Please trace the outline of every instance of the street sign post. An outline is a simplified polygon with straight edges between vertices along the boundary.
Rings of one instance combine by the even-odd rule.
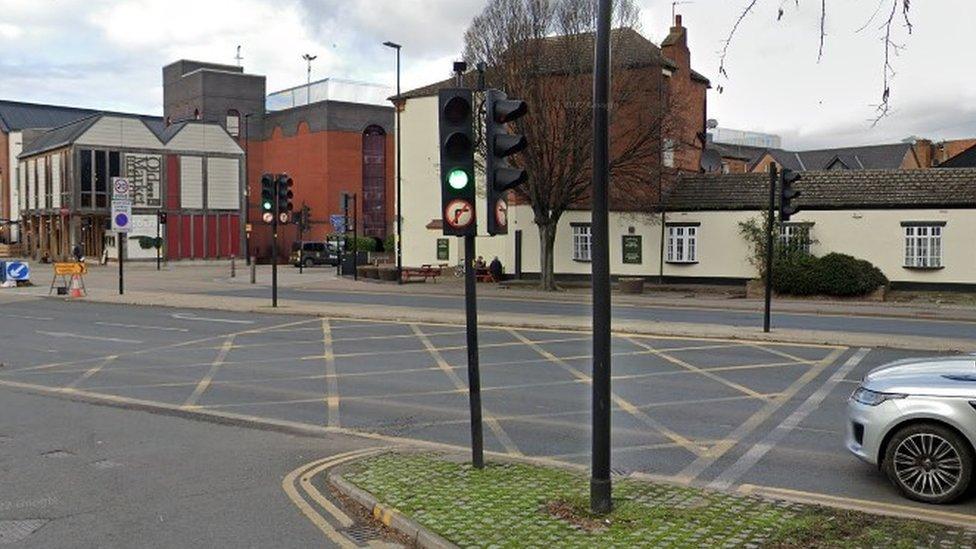
[[[132,214],[131,187],[127,178],[115,177],[112,182],[111,226],[116,235],[116,245],[118,252],[119,274],[119,295],[124,295],[124,258],[126,243],[126,235],[131,231],[132,221]]]

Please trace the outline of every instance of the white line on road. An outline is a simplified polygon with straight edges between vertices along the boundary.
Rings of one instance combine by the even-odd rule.
[[[247,320],[227,319],[218,318],[198,317],[192,313],[174,313],[170,317],[181,320],[199,321],[223,323],[242,324],[254,324],[254,321]]]
[[[184,328],[168,327],[160,326],[140,325],[116,323],[102,322],[95,322],[96,325],[111,327],[127,328],[136,329],[151,330],[168,331],[189,332],[189,329]]]
[[[42,317],[26,315],[4,314],[0,314],[0,317],[13,318],[23,319],[27,320],[48,321],[52,321],[56,319],[52,317]]]
[[[90,336],[65,332],[51,332],[38,330],[36,333],[52,337],[67,338],[75,338],[80,339],[102,341],[122,343],[129,343],[138,344],[143,343],[143,341],[130,339],[106,337],[94,336]]]
[[[870,352],[870,348],[861,348],[839,369],[829,378],[785,420],[781,423],[750,449],[711,483],[708,487],[720,490],[726,490],[753,467],[777,444],[791,431],[798,426],[811,413],[818,408],[826,397],[863,359]]]

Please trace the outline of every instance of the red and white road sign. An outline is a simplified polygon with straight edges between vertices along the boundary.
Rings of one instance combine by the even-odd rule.
[[[450,226],[457,229],[466,227],[472,223],[473,219],[473,207],[468,201],[460,199],[455,199],[448,203],[444,213],[444,219]]]
[[[264,212],[262,215],[262,218],[265,223],[272,223],[274,217],[272,213],[268,212]]]
[[[288,223],[290,218],[289,213],[285,212],[281,212],[279,215],[279,222],[283,224],[287,224]]]
[[[502,228],[507,227],[507,214],[508,206],[507,201],[503,198],[499,198],[495,206],[495,214],[497,225]]]

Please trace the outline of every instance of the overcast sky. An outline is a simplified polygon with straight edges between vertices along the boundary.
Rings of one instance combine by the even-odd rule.
[[[312,78],[336,77],[394,84],[393,52],[380,44],[388,39],[403,44],[403,83],[406,90],[447,76],[470,19],[486,4],[483,0],[0,0],[0,99],[7,99],[162,114],[161,66],[180,57],[233,64],[237,44],[241,44],[245,70],[268,76],[268,92],[305,82],[304,52],[317,54]],[[912,36],[899,22],[893,38],[907,47],[892,61],[897,72],[892,85],[892,114],[872,129],[870,122],[882,88],[882,44],[878,19],[859,32],[875,11],[880,0],[829,0],[824,60],[817,64],[820,1],[759,0],[755,13],[741,25],[727,60],[728,78],[718,79],[719,49],[746,0],[696,0],[676,6],[689,30],[693,67],[724,87],[724,93],[709,91],[709,117],[718,119],[721,126],[779,133],[789,149],[894,142],[914,134],[935,139],[976,136],[976,49],[971,46],[976,27],[976,1],[944,0],[912,3]],[[670,1],[641,0],[644,35],[657,43],[667,34],[672,6]],[[786,12],[777,23],[776,10],[782,4]]]

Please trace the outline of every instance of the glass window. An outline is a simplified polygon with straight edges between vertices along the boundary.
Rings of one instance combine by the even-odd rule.
[[[675,141],[669,138],[665,138],[663,143],[662,156],[662,162],[665,167],[672,168],[675,166]]]
[[[572,225],[573,233],[573,259],[576,261],[591,261],[591,226],[587,224]]]
[[[905,267],[926,268],[939,268],[943,266],[942,245],[943,225],[913,225],[904,227],[905,245]]]
[[[672,263],[693,263],[698,261],[697,256],[697,236],[698,226],[674,225],[668,225],[666,228],[666,254],[667,262]]]
[[[810,255],[810,224],[790,223],[784,223],[780,225],[779,240],[782,249],[788,253],[800,253]]]
[[[240,134],[240,116],[236,110],[232,110],[227,113],[225,125],[228,132],[231,136],[237,138]]]

